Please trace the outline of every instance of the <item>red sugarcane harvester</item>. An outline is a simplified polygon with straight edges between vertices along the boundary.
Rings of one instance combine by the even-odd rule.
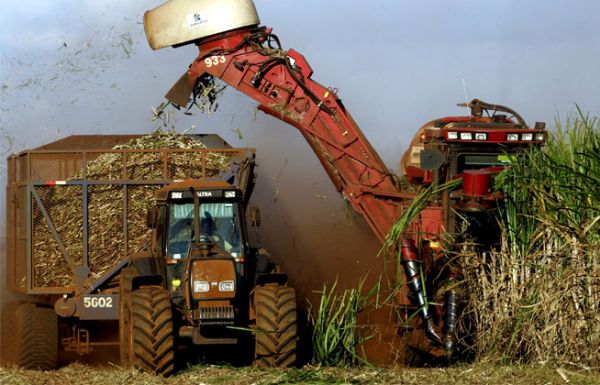
[[[312,80],[312,69],[304,57],[292,49],[284,50],[271,28],[262,26],[252,0],[172,0],[146,13],[143,21],[150,46],[154,49],[195,43],[200,53],[166,96],[174,105],[185,106],[216,78],[247,95],[259,103],[259,109],[296,127],[309,143],[337,189],[366,220],[381,242],[415,196],[400,189],[400,181],[385,165],[352,118],[335,91]],[[400,245],[406,283],[399,294],[398,305],[415,309],[420,313],[420,320],[410,340],[413,348],[438,356],[453,354],[455,347],[455,326],[457,315],[457,293],[451,288],[435,299],[436,290],[425,290],[429,285],[453,287],[442,284],[460,277],[460,269],[454,266],[449,267],[439,247],[444,233],[456,234],[464,218],[468,218],[468,235],[485,249],[490,249],[499,243],[500,233],[492,214],[502,194],[492,191],[492,177],[504,168],[512,155],[525,147],[543,145],[546,135],[544,123],[536,123],[533,129],[512,109],[475,100],[461,106],[470,107],[471,115],[447,117],[430,121],[419,129],[402,161],[403,172],[410,182],[423,185],[438,185],[454,179],[462,179],[462,188],[439,194],[423,210],[405,233]],[[434,308],[431,303],[441,304]]]

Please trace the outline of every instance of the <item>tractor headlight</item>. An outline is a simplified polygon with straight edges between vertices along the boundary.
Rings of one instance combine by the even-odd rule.
[[[509,141],[519,141],[519,135],[516,133],[509,133],[508,135],[507,133],[506,140]]]
[[[521,136],[521,140],[526,141],[532,141],[533,139],[533,134],[531,133],[523,133]]]
[[[231,190],[229,191],[225,191],[224,194],[225,198],[235,198],[236,196],[236,192],[235,190]]]
[[[460,135],[460,139],[463,140],[472,140],[473,138],[473,136],[471,132],[461,132]]]
[[[235,291],[235,285],[233,280],[228,280],[226,281],[221,281],[219,284],[219,291],[222,292],[231,292]]]
[[[543,133],[537,133],[535,137],[535,140],[538,141],[543,141],[545,140],[544,135]]]
[[[204,293],[209,291],[210,287],[209,283],[206,281],[194,281],[193,286],[194,293],[195,292],[200,293]]]
[[[448,140],[457,140],[458,138],[458,133],[456,132],[448,132],[447,135]]]
[[[487,133],[475,133],[475,140],[483,141],[487,140]]]

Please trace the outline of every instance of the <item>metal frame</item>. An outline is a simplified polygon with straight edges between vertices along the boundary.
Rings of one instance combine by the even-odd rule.
[[[9,178],[9,185],[14,194],[19,195],[26,200],[21,208],[17,208],[16,214],[18,218],[20,210],[25,210],[26,241],[24,250],[14,245],[7,257],[18,260],[18,252],[26,254],[25,293],[34,295],[63,294],[68,291],[83,292],[89,271],[89,214],[88,210],[89,196],[89,187],[99,185],[121,187],[123,203],[123,238],[125,251],[129,250],[128,228],[129,202],[129,189],[133,186],[163,186],[171,183],[175,180],[168,179],[169,161],[171,154],[193,154],[201,156],[201,173],[203,180],[206,173],[206,156],[217,154],[231,157],[232,164],[248,157],[248,153],[254,153],[254,149],[212,148],[197,148],[199,149],[121,150],[106,149],[78,150],[33,150],[23,152],[10,158],[10,164],[20,169],[18,176],[14,169]],[[38,192],[37,187],[54,185],[58,188],[65,186],[82,186],[82,263],[77,265],[66,248]],[[49,287],[38,287],[34,286],[33,214],[35,209],[39,209],[62,255],[72,273],[74,285]],[[162,164],[162,178],[153,180],[126,180],[128,174],[127,157],[133,153],[155,153]],[[123,153],[121,179],[107,180],[87,180],[89,161],[108,153]],[[37,172],[33,164],[37,155],[52,155],[72,157],[68,162],[73,162],[73,169],[80,169],[82,180],[68,180],[71,172],[69,164],[61,170],[62,165],[57,163],[58,175],[64,178],[44,178],[43,173]],[[34,174],[38,174],[35,181],[31,180]],[[7,245],[12,244],[12,240],[7,240]],[[16,230],[12,236],[18,237]]]
[[[123,167],[122,180],[127,180],[126,176],[127,174],[126,157],[130,154],[136,154],[153,153],[161,155],[163,166],[163,173],[168,170],[168,160],[170,154],[202,154],[202,160],[203,164],[202,171],[203,176],[206,172],[205,159],[206,155],[217,153],[223,155],[231,154],[233,159],[239,158],[243,158],[249,149],[241,148],[242,149],[224,148],[215,149],[211,148],[199,148],[195,149],[164,149],[156,150],[128,149],[116,150],[112,149],[108,150],[44,150],[27,151],[18,155],[16,160],[19,161],[24,157],[27,161],[26,166],[27,168],[25,178],[19,179],[17,175],[15,182],[23,182],[32,178],[32,159],[37,155],[78,155],[77,160],[81,161],[82,178],[86,180],[87,176],[88,161],[95,159],[101,155],[112,153],[117,154],[123,154]],[[53,178],[56,179],[68,179],[69,175],[65,175],[64,178]],[[163,179],[166,179],[167,175],[163,174]]]
[[[129,209],[127,199],[129,186],[163,186],[173,182],[170,180],[159,180],[155,181],[123,181],[119,182],[111,181],[71,181],[65,182],[64,186],[82,186],[82,222],[83,226],[82,239],[82,265],[76,264],[66,249],[59,234],[35,187],[47,186],[47,183],[35,182],[27,184],[27,230],[27,294],[64,294],[64,287],[42,288],[34,288],[33,283],[33,224],[32,217],[34,200],[54,238],[63,257],[66,261],[73,274],[77,292],[83,292],[86,278],[90,271],[89,267],[88,244],[89,233],[88,198],[88,189],[89,185],[114,186],[122,186],[123,192],[123,223],[124,251],[128,252],[128,238],[127,225]]]

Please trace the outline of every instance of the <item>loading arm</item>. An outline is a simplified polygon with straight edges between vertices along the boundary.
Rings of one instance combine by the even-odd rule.
[[[197,43],[200,53],[184,75],[168,93],[167,98],[181,107],[189,104],[190,94],[199,95],[213,78],[217,78],[247,95],[259,103],[259,109],[298,128],[310,145],[336,187],[351,204],[355,210],[365,218],[377,236],[382,241],[399,216],[400,201],[414,196],[402,193],[393,177],[345,108],[334,90],[325,87],[311,79],[312,69],[303,56],[294,50],[284,51],[270,28],[261,27],[230,32],[202,40]]]
[[[166,95],[169,100],[178,106],[185,106],[198,95],[206,95],[214,85],[213,79],[217,78],[247,95],[259,103],[259,109],[296,127],[306,139],[337,189],[366,220],[378,238],[383,243],[389,231],[400,216],[404,202],[414,199],[414,195],[401,192],[398,184],[345,108],[335,91],[312,80],[312,69],[303,56],[294,50],[284,51],[271,29],[262,27],[229,32],[196,42],[200,52],[188,70]],[[408,237],[403,240],[402,259],[413,300],[423,320],[425,333],[433,343],[439,345],[443,343],[433,325],[433,320],[417,270],[420,262],[414,240]],[[429,218],[430,226],[423,226],[419,230],[430,233],[439,234],[442,227],[441,210],[425,208],[420,215]],[[409,243],[413,247],[405,250],[404,243]]]

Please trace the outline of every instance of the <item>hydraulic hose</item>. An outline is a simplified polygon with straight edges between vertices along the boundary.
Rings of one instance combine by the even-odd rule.
[[[415,241],[410,238],[403,238],[401,244],[401,253],[402,261],[407,279],[407,284],[414,297],[413,304],[418,307],[420,315],[423,321],[426,335],[434,343],[442,345],[443,341],[437,333],[433,325],[433,313],[430,311],[428,302],[426,298],[421,277],[421,271],[422,261],[419,257],[418,251],[415,245]]]
[[[444,327],[443,331],[444,335],[444,348],[448,356],[451,357],[454,352],[455,343],[454,339],[455,325],[457,318],[458,311],[458,307],[457,294],[455,290],[451,289],[445,293],[445,306]]]

